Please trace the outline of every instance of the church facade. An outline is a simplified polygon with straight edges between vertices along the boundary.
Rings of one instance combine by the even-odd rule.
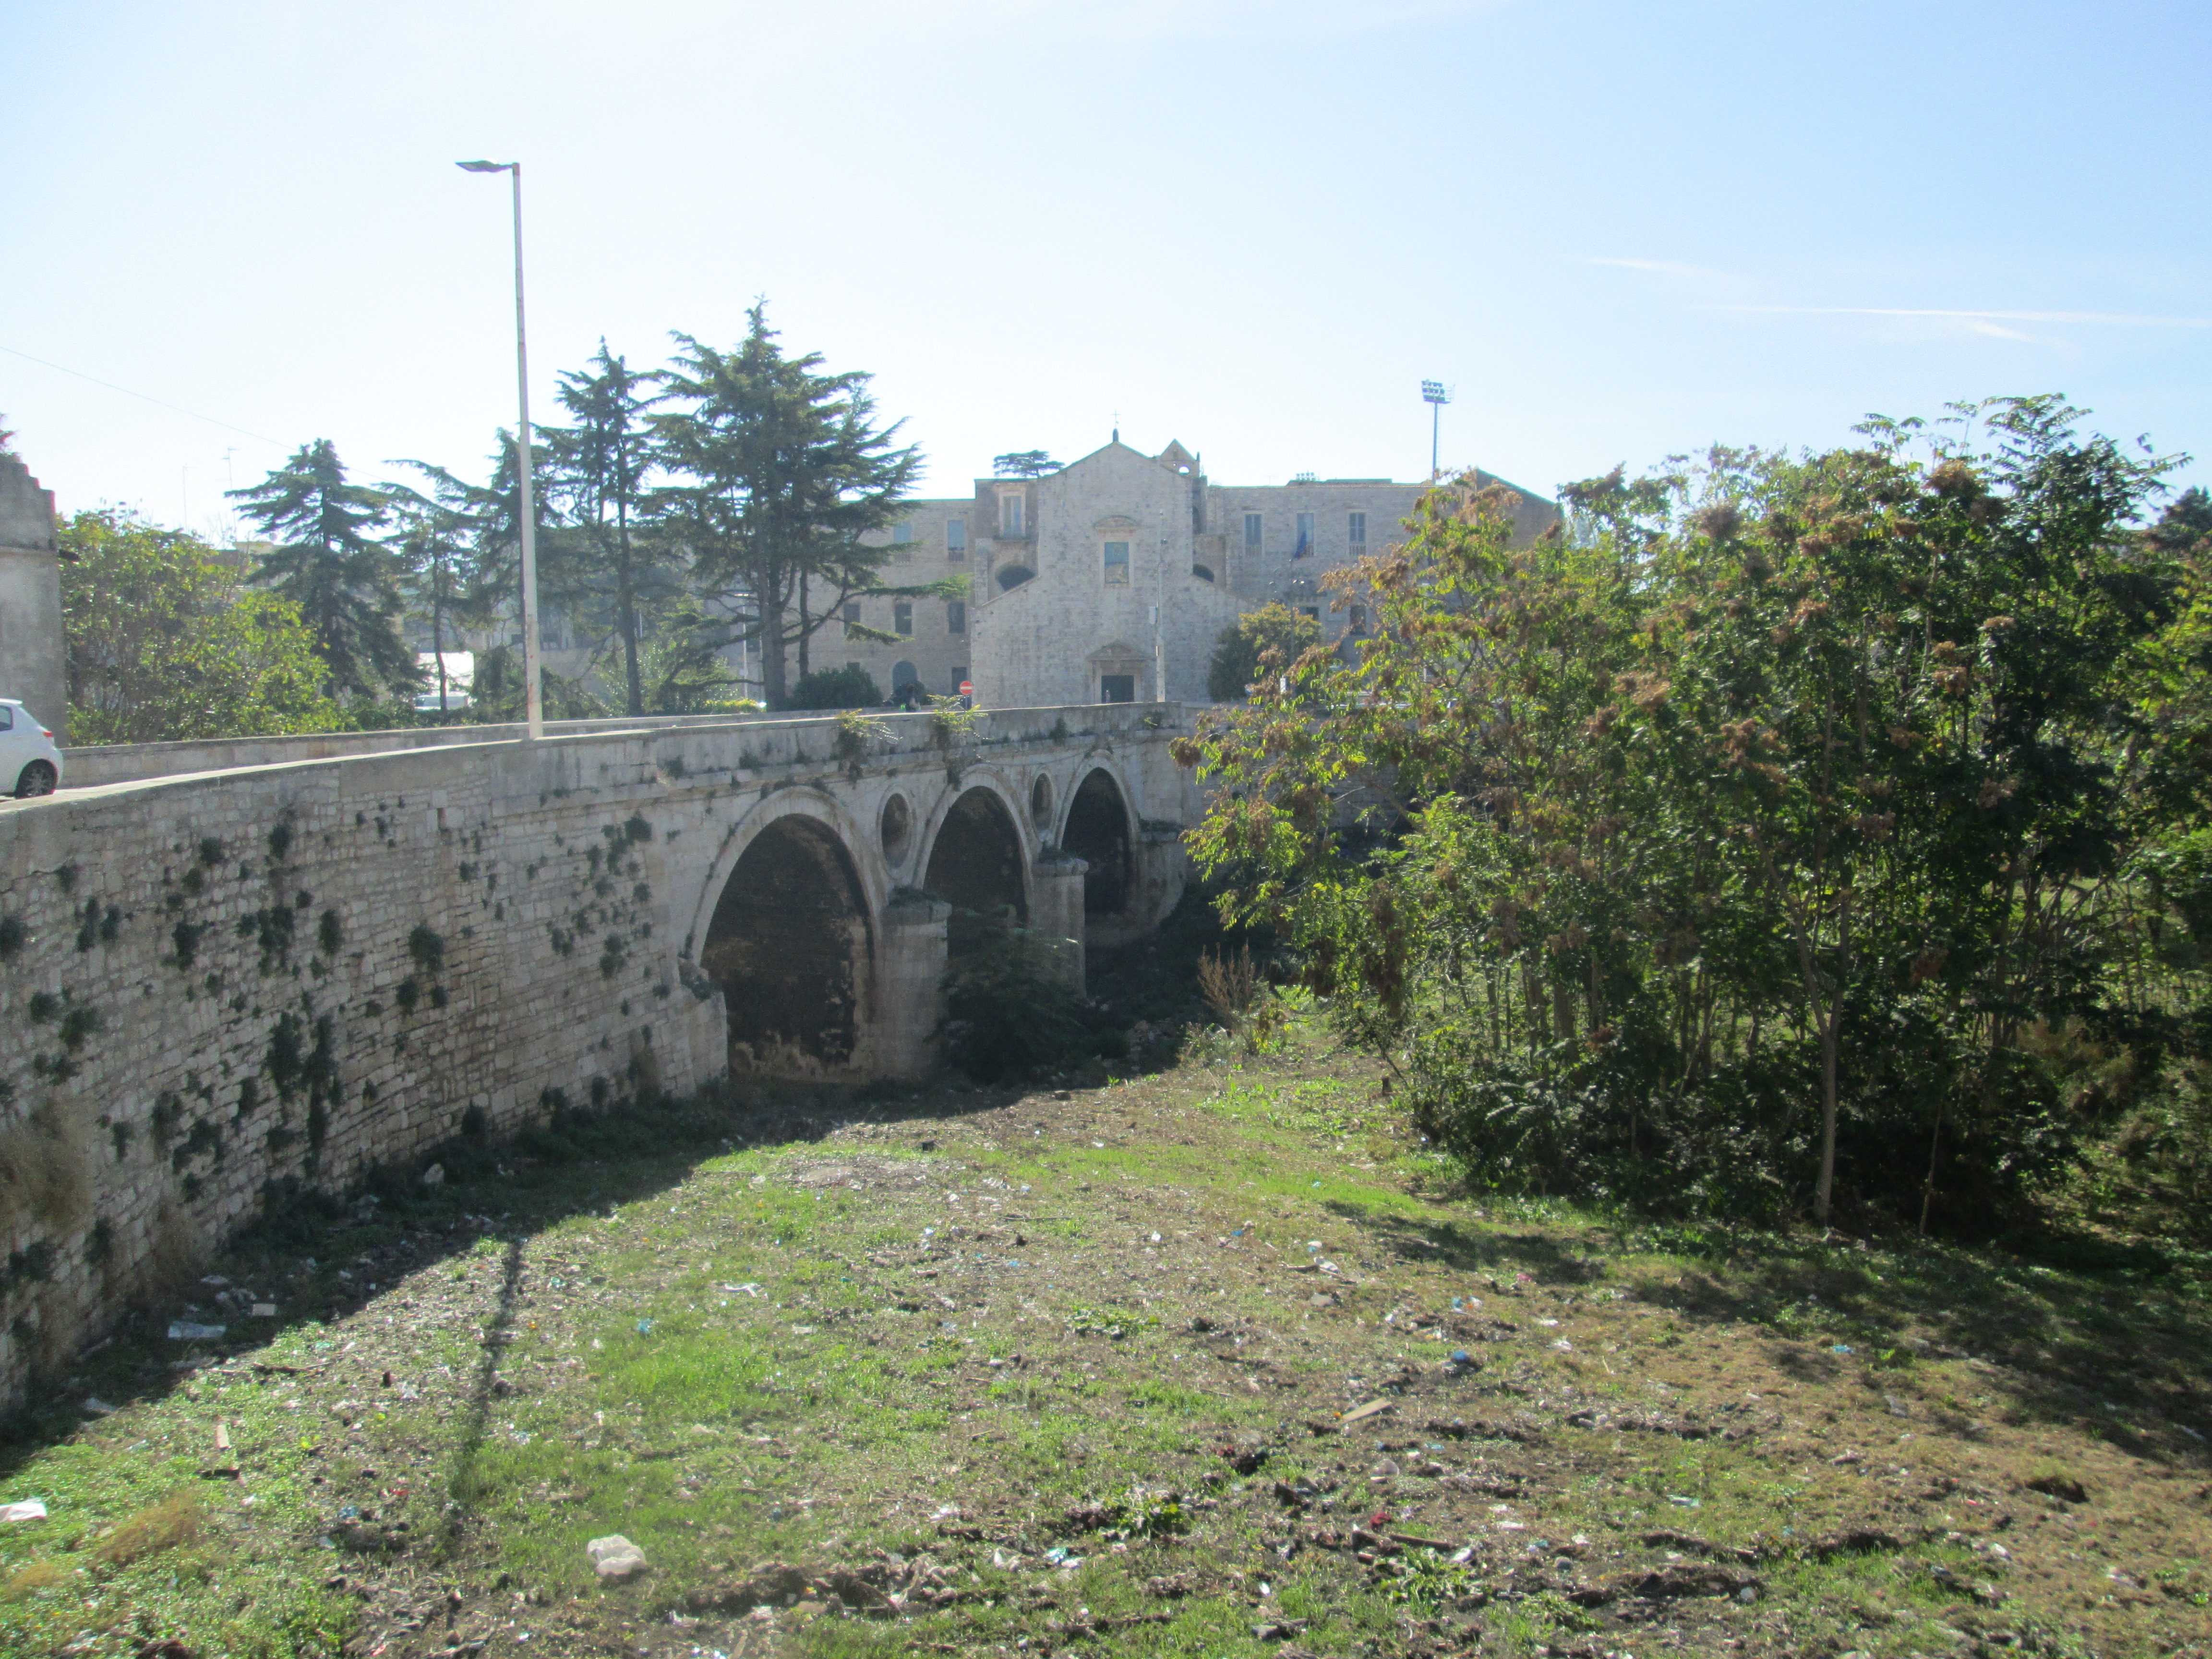
[[[1364,625],[1357,610],[1332,611],[1322,575],[1398,544],[1425,485],[1380,479],[1301,477],[1281,486],[1215,485],[1179,442],[1152,456],[1121,443],[1118,435],[1104,447],[1040,477],[977,479],[968,496],[915,501],[891,530],[869,538],[893,549],[886,577],[901,586],[963,577],[968,593],[963,600],[868,599],[847,605],[846,618],[896,635],[896,645],[870,643],[833,625],[816,636],[811,667],[860,664],[889,696],[911,680],[932,694],[949,696],[970,681],[978,705],[999,708],[1114,701],[1206,701],[1207,667],[1218,635],[1243,615],[1275,600],[1316,618],[1332,645]],[[1516,539],[1534,538],[1558,520],[1553,503],[1519,489]]]

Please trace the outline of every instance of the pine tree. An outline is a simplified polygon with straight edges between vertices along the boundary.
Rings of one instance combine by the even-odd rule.
[[[433,495],[465,540],[470,551],[464,613],[480,625],[488,625],[506,605],[519,620],[520,596],[520,493],[518,447],[512,431],[500,428],[489,482],[479,486],[442,468],[417,459],[404,462],[431,480]],[[578,597],[573,544],[556,532],[544,491],[532,491],[540,609],[567,607]]]
[[[429,617],[434,662],[429,676],[441,713],[449,710],[451,700],[445,665],[448,629],[466,610],[464,582],[468,551],[469,521],[437,500],[401,485],[389,491],[392,532],[386,540],[400,573],[403,592],[412,613]]]
[[[918,447],[894,446],[902,422],[879,429],[865,373],[821,374],[821,356],[785,357],[757,303],[749,312],[749,336],[726,354],[683,334],[675,337],[684,349],[665,377],[671,399],[689,406],[653,416],[659,462],[673,481],[653,497],[659,518],[690,548],[696,579],[734,619],[726,635],[758,647],[768,702],[781,707],[787,690],[787,652],[796,646],[803,675],[808,643],[851,599],[872,595],[960,597],[962,583],[889,586],[880,578],[891,550],[861,544],[862,535],[888,526],[922,468]]]
[[[334,695],[373,698],[410,694],[418,678],[414,658],[396,625],[401,606],[392,557],[374,537],[390,511],[388,495],[380,489],[350,483],[333,445],[325,439],[303,446],[260,483],[228,492],[275,545],[252,578],[293,601],[312,629]]]
[[[634,718],[647,712],[640,664],[640,592],[665,562],[665,547],[654,538],[639,536],[643,480],[651,465],[651,434],[647,417],[654,400],[648,390],[659,375],[634,374],[624,358],[610,355],[603,338],[598,354],[583,371],[562,374],[557,396],[577,423],[572,428],[544,429],[546,495],[559,503],[567,523],[583,543],[575,550],[579,577],[598,576],[600,586],[611,586],[615,632],[623,655],[627,714]]]

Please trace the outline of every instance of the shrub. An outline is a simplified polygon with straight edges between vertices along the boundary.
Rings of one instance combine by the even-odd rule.
[[[798,678],[784,702],[789,710],[828,710],[878,707],[883,702],[883,693],[864,667],[854,664],[834,669],[814,670]]]

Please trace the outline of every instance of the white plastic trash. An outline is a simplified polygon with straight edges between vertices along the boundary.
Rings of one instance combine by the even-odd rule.
[[[168,1338],[173,1340],[206,1341],[220,1340],[227,1334],[227,1326],[199,1324],[183,1321],[177,1321],[171,1323],[167,1330]]]
[[[592,1540],[587,1544],[586,1551],[600,1578],[623,1578],[646,1569],[647,1564],[641,1550],[624,1536],[615,1534]]]
[[[48,1511],[43,1500],[33,1498],[0,1505],[0,1523],[46,1518]]]

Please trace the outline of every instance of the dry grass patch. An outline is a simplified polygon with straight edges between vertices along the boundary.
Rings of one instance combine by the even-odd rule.
[[[121,1567],[165,1550],[193,1542],[200,1536],[205,1518],[204,1504],[198,1493],[185,1488],[125,1519],[93,1549],[93,1559],[105,1565]]]

